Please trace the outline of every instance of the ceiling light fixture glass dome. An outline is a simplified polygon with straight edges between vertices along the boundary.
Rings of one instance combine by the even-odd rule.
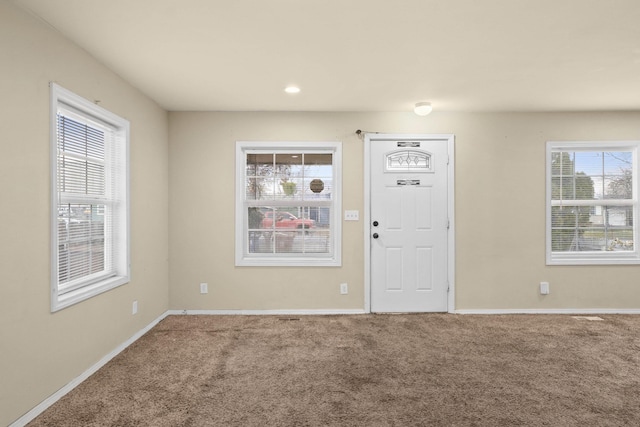
[[[430,102],[420,102],[415,104],[414,110],[415,114],[419,115],[420,116],[425,116],[432,112],[432,107]]]

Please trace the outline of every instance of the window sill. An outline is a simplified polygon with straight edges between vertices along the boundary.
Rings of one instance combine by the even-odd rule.
[[[274,267],[342,267],[341,260],[337,258],[318,258],[298,257],[282,258],[250,257],[245,257],[240,259],[236,259],[235,265],[238,267],[251,266]]]
[[[634,252],[633,254],[610,256],[597,256],[593,255],[589,256],[585,256],[585,254],[575,255],[564,255],[560,256],[556,255],[547,256],[547,265],[633,265],[640,264],[640,258],[638,254]]]
[[[51,305],[51,311],[55,312],[75,304],[93,297],[125,284],[129,282],[129,276],[116,276],[83,287],[66,293],[60,296],[56,295],[53,295]]]

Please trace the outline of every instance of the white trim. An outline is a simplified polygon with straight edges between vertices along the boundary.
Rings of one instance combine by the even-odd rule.
[[[448,204],[449,223],[448,238],[448,274],[449,282],[448,305],[448,312],[451,313],[455,312],[455,241],[455,189],[455,135],[449,135],[448,146]]]
[[[447,196],[448,202],[449,229],[448,236],[448,259],[447,274],[449,283],[448,304],[447,312],[455,314],[455,165],[454,157],[455,153],[455,136],[451,134],[365,134],[364,141],[364,230],[363,238],[364,258],[364,312],[371,313],[371,278],[370,274],[371,262],[371,232],[370,228],[371,218],[371,202],[370,198],[371,184],[370,146],[371,141],[380,140],[408,139],[417,140],[443,140],[447,141],[449,161],[447,166],[448,192]]]
[[[594,308],[588,309],[583,309],[469,309],[455,310],[454,313],[464,315],[472,314],[489,315],[518,314],[588,314],[640,314],[640,309],[608,309]]]
[[[228,310],[222,309],[220,310],[170,310],[166,313],[170,315],[261,315],[265,316],[274,315],[348,315],[366,314],[366,310],[356,309],[278,309],[256,310],[230,309]]]
[[[370,228],[371,220],[371,183],[370,140],[371,138],[369,134],[365,134],[364,139],[364,157],[363,161],[364,165],[364,212],[363,241],[364,263],[364,311],[370,314],[371,310],[371,226]]]
[[[30,422],[47,409],[104,366],[112,359],[136,341],[155,326],[166,317],[171,314],[168,310],[153,321],[99,360],[80,375],[68,383],[22,416],[9,425],[9,427],[22,427]]]

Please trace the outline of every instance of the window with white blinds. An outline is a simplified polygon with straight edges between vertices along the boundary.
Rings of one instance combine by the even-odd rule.
[[[587,142],[547,142],[547,264],[640,264],[640,252],[638,248],[638,182],[638,150],[640,142],[632,141]]]
[[[236,266],[341,266],[341,142],[236,142]]]
[[[52,311],[58,310],[128,282],[129,278],[128,210],[128,144],[129,122],[57,85],[52,84],[52,245]]]

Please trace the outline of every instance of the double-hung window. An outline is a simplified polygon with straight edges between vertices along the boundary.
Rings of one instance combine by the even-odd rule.
[[[341,266],[341,223],[340,219],[341,205],[341,144],[337,142],[236,142],[236,266]]]
[[[128,152],[129,122],[55,84],[52,84],[51,131],[52,190],[52,276],[51,281],[52,311],[58,310],[123,284],[129,282],[128,205]]]
[[[640,253],[637,248],[638,236],[638,149],[640,142],[634,141],[624,142],[547,142],[547,264],[640,264]]]

